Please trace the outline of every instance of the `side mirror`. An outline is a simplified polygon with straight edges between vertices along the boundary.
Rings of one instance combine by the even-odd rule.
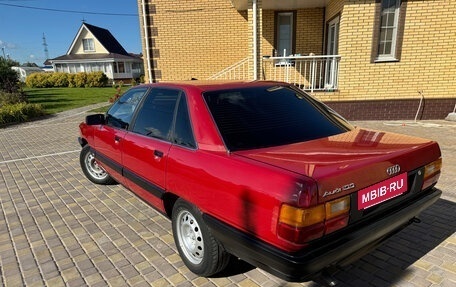
[[[95,115],[90,115],[86,116],[86,120],[85,121],[87,125],[100,125],[105,124],[105,118],[104,114],[93,114]]]

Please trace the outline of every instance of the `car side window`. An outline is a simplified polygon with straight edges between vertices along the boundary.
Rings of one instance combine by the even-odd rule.
[[[146,87],[142,88],[135,88],[129,90],[116,101],[108,111],[106,115],[106,125],[114,127],[124,129],[128,129],[132,118],[136,108],[147,91],[149,89]]]
[[[190,120],[186,98],[184,95],[182,95],[179,102],[178,107],[174,132],[173,139],[173,143],[186,147],[192,148],[196,148],[196,143],[194,138]]]
[[[136,118],[132,131],[144,135],[164,140],[169,140],[171,132],[175,109],[180,92],[181,91],[162,88],[153,88],[145,100]]]

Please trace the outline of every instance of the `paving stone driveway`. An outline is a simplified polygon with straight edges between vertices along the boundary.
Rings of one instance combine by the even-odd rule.
[[[78,124],[86,114],[87,108],[68,112],[45,120],[0,129],[0,286],[226,286],[316,286],[315,283],[288,283],[243,262],[234,262],[225,273],[213,278],[201,278],[194,275],[183,265],[174,246],[170,222],[121,186],[97,186],[86,180],[79,168]],[[435,139],[440,142],[444,156],[444,173],[439,184],[444,193],[444,197],[421,215],[422,224],[413,224],[391,238],[383,245],[354,264],[336,272],[334,277],[344,286],[456,286],[456,175],[456,123],[440,121],[436,125],[428,124],[424,125],[371,122],[357,123],[363,126],[417,135]]]

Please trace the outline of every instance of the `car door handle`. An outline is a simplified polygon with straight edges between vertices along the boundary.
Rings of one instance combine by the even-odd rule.
[[[119,136],[115,136],[114,139],[116,143],[120,142],[121,138]]]
[[[154,150],[154,156],[162,158],[160,157],[163,157],[164,153],[163,152],[158,150]]]

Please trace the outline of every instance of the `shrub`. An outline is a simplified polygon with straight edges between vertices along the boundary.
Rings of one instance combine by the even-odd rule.
[[[121,80],[119,81],[114,83],[113,81],[113,87],[116,88],[122,88],[124,84],[125,83]]]
[[[87,79],[87,73],[83,72],[80,72],[75,75],[74,81],[75,83],[75,87],[86,87]]]
[[[12,123],[23,122],[36,117],[44,115],[45,113],[41,105],[37,104],[21,103],[16,104],[4,105],[0,107],[0,124],[5,124]]]
[[[26,85],[31,88],[48,88],[53,86],[51,79],[52,74],[46,73],[34,73],[26,77]]]
[[[87,77],[86,86],[91,87],[102,87],[106,86],[108,82],[108,78],[107,77],[103,72],[99,71],[100,72],[94,72],[87,74]]]
[[[71,88],[77,87],[76,86],[76,74],[67,74],[68,83],[68,87]]]
[[[18,65],[18,63],[6,58],[2,57],[0,57],[0,89],[1,91],[10,92],[15,92],[19,89],[18,82],[18,75],[15,71],[10,68],[13,66]]]
[[[38,85],[38,79],[36,75],[38,74],[36,73],[34,74],[32,74],[27,77],[25,81],[26,86],[32,88],[36,88]]]
[[[110,103],[113,103],[119,99],[122,94],[121,89],[122,89],[121,86],[119,86],[116,88],[116,92],[109,100]]]
[[[23,92],[8,93],[6,92],[0,91],[0,106],[6,105],[15,104],[22,102],[26,102],[27,100],[26,94]]]
[[[51,74],[50,75],[50,82],[51,82],[53,87],[67,87],[69,86],[69,82],[68,78],[69,74],[61,72],[56,72]]]
[[[26,79],[26,85],[31,88],[39,88],[62,87],[102,87],[106,86],[108,82],[108,78],[104,73],[100,71],[101,72],[94,72],[90,73],[82,72],[75,74],[71,74],[58,72],[54,73],[36,73],[29,75]]]

